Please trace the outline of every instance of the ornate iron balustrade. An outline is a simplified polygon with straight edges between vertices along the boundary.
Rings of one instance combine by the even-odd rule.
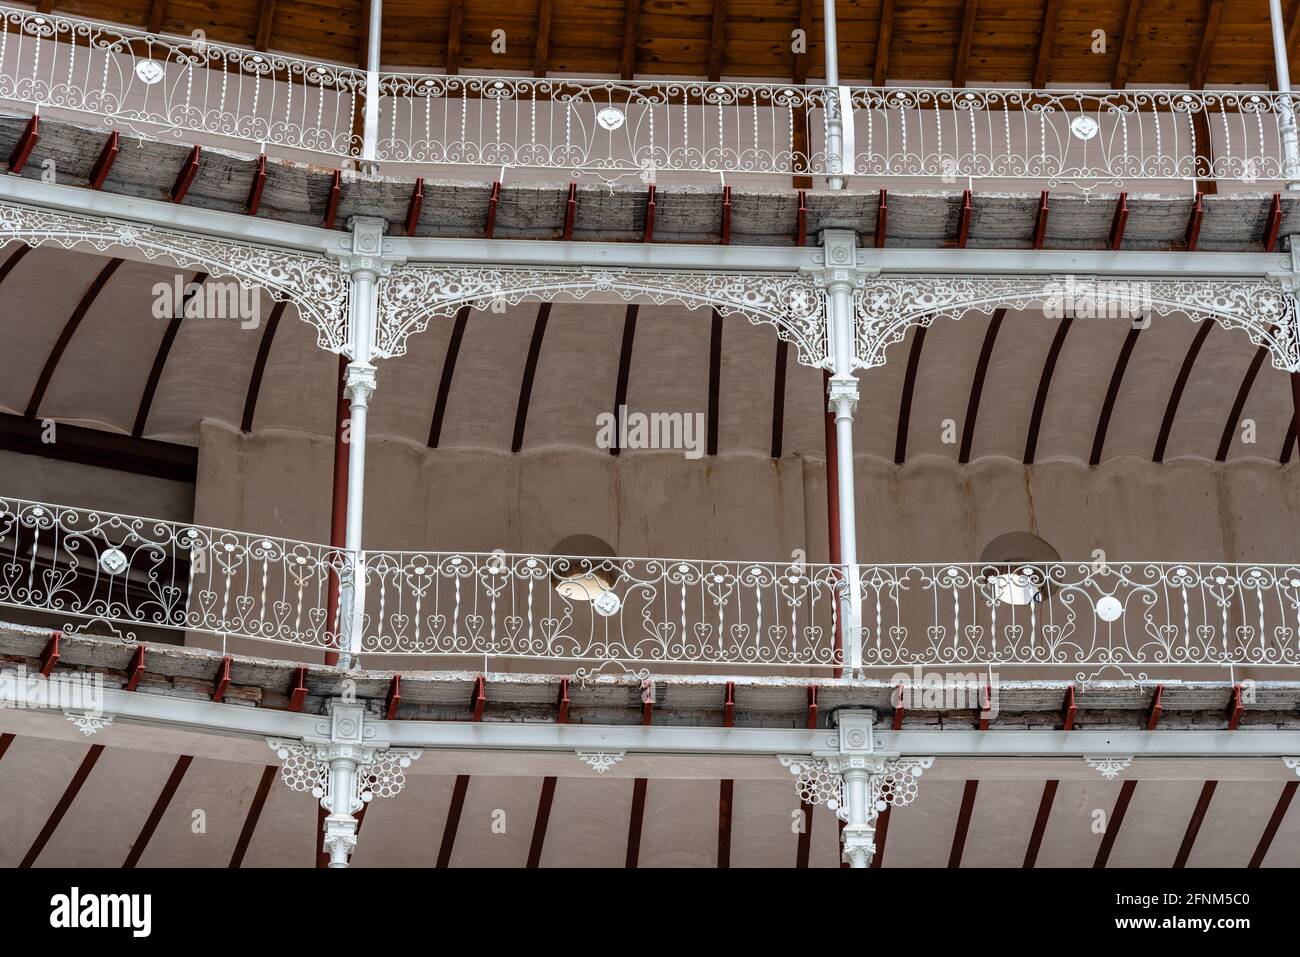
[[[991,178],[1047,180],[1049,184],[1070,183],[1086,188],[1106,183],[1117,187],[1136,180],[1238,179],[1246,182],[1293,179],[1300,175],[1300,165],[1286,157],[1281,131],[1294,123],[1294,97],[1270,92],[1133,90],[1059,91],[995,89],[886,89],[854,87],[850,95],[854,144],[846,149],[854,174],[885,177],[937,177],[950,182]]]
[[[1054,671],[1079,669],[1074,677],[1084,681],[1110,669],[1130,678],[1148,678],[1147,669],[1300,667],[1300,565],[1116,562],[1013,566],[958,564],[859,566],[862,601],[861,656],[865,668],[966,665],[994,667],[1048,666]]]
[[[836,636],[844,579],[837,566],[748,562],[515,555],[368,552],[365,557],[367,626],[361,651],[368,653],[520,658],[575,663],[596,671],[606,666],[675,665],[739,668],[836,668],[843,662]]]
[[[0,6],[0,99],[87,117],[149,137],[186,138],[198,133],[244,145],[270,146],[343,157],[361,155],[361,136],[356,134],[366,80],[366,71],[215,44],[198,38],[172,38],[70,18]]]
[[[349,574],[346,554],[328,547],[220,529],[0,497],[0,605],[41,611],[82,620],[81,626],[63,625],[66,631],[83,630],[98,621],[128,640],[135,640],[137,628],[166,628],[332,648],[337,646],[338,622],[326,620],[331,582]]]

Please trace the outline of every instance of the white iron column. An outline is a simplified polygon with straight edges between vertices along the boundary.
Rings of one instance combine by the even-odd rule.
[[[1289,95],[1291,91],[1289,62],[1286,39],[1286,28],[1283,16],[1281,0],[1270,0],[1270,16],[1278,92],[1283,94],[1280,119],[1280,129],[1285,167],[1283,173],[1290,190],[1300,189],[1300,147],[1298,143],[1295,111]]]
[[[840,559],[848,577],[847,607],[842,617],[841,631],[844,644],[844,661],[852,673],[861,667],[861,595],[858,574],[852,425],[859,394],[854,368],[855,347],[853,293],[860,278],[856,263],[856,234],[851,230],[828,230],[823,233],[823,252],[825,259],[823,281],[826,289],[828,336],[834,372],[829,381],[828,409],[835,414],[840,544]]]
[[[383,234],[387,224],[381,217],[353,217],[349,222],[352,237],[351,254],[346,259],[352,282],[349,320],[350,360],[345,373],[345,390],[350,401],[349,446],[345,546],[352,568],[342,583],[340,607],[341,644],[339,666],[345,669],[358,667],[365,607],[365,584],[363,538],[363,517],[366,439],[369,400],[376,387],[376,370],[371,362],[378,323],[378,279],[386,269]]]
[[[824,0],[824,41],[827,100],[825,105],[827,134],[826,157],[828,173],[827,184],[830,189],[843,189],[845,185],[844,176],[836,175],[842,171],[843,131],[844,116],[838,89],[839,85],[835,0]]]
[[[377,172],[376,156],[379,125],[379,79],[382,27],[382,0],[368,0],[369,8],[366,60],[366,89],[364,107],[364,116],[362,166],[364,171],[370,174]]]

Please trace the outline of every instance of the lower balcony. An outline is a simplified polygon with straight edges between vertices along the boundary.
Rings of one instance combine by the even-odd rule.
[[[1283,679],[1300,675],[1300,565],[1134,561],[859,565],[855,583],[842,566],[574,555],[369,551],[360,560],[364,616],[353,644],[367,666],[453,668],[574,674],[738,674],[774,677],[836,676],[845,671],[884,677],[914,669],[966,670],[995,681],[997,673],[1056,680]],[[344,649],[353,574],[349,554],[328,545],[8,498],[0,500],[0,603],[22,622],[49,625],[68,633],[107,632],[123,638],[238,650],[263,642],[262,654],[308,661]]]

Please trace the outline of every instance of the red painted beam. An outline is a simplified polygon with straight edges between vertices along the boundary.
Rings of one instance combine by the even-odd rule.
[[[947,867],[953,869],[960,867],[977,792],[978,780],[966,780],[962,800],[950,850],[950,855]]]
[[[258,157],[257,164],[247,202],[247,215],[254,215],[258,212],[267,177],[267,156],[263,154]]]
[[[978,716],[978,725],[980,731],[987,731],[989,727],[989,714],[991,710],[991,685],[986,683],[981,693],[981,706]]]
[[[530,869],[534,869],[539,867],[551,810],[553,803],[557,778],[553,776],[544,777],[538,804],[526,867]]]
[[[1282,216],[1280,194],[1274,193],[1266,224],[1264,240],[1264,248],[1266,252],[1275,252]]]
[[[1211,780],[1205,782],[1188,823],[1185,833],[1173,865],[1173,869],[1181,869],[1185,868],[1196,839],[1217,786],[1217,781]]]
[[[817,702],[818,687],[814,685],[808,688],[807,729],[814,730],[817,728],[818,715],[819,708]]]
[[[394,674],[391,680],[385,707],[385,716],[387,720],[395,720],[402,700],[400,675]]]
[[[9,159],[9,172],[16,174],[20,173],[39,139],[39,115],[33,115],[29,120],[15,147]]]
[[[656,185],[652,183],[648,185],[647,194],[647,201],[645,219],[645,226],[643,242],[651,244],[654,240],[654,231],[656,208]]]
[[[48,642],[40,657],[40,672],[42,676],[48,678],[60,657],[60,632],[56,631],[51,633],[51,637]]]
[[[875,247],[880,248],[885,247],[887,232],[887,216],[888,212],[887,197],[887,190],[882,188],[879,194],[877,221],[875,231]]]
[[[1067,688],[1063,704],[1063,730],[1072,730],[1074,725],[1077,711],[1076,699],[1074,686],[1071,684]]]
[[[131,667],[131,673],[125,688],[126,691],[136,691],[140,682],[145,674],[145,650],[143,645],[137,645],[136,650]]]
[[[1163,709],[1162,700],[1164,685],[1161,684],[1156,686],[1154,697],[1146,726],[1147,730],[1155,730]]]
[[[798,205],[796,239],[796,245],[801,247],[806,245],[807,237],[807,220],[806,197],[805,190],[798,190]]]
[[[1255,869],[1261,866],[1271,846],[1272,842],[1291,803],[1297,790],[1300,786],[1300,781],[1289,781],[1284,786],[1281,794],[1249,863],[1247,868]]]
[[[1047,780],[1045,785],[1022,867],[1026,869],[1032,869],[1035,865],[1059,783],[1057,780]]]
[[[52,836],[102,754],[105,746],[97,744],[91,746],[75,774],[38,835],[19,864],[19,868],[24,869],[32,867],[41,852]]]
[[[726,699],[724,705],[724,727],[730,728],[734,726],[735,706],[735,689],[734,682],[728,681],[726,687]]]
[[[406,236],[414,236],[423,204],[424,178],[417,177],[408,206],[404,227]]]
[[[233,657],[227,654],[222,660],[217,673],[216,681],[212,695],[212,702],[222,702],[230,683],[230,669]]]
[[[264,770],[252,802],[246,815],[240,834],[228,865],[229,869],[237,869],[241,866],[272,785],[279,771],[278,765],[267,765]]]
[[[1092,867],[1104,870],[1137,785],[1137,781],[1129,780],[1123,782],[1122,786],[1114,808],[1106,824],[1106,829]]]
[[[120,150],[120,134],[117,130],[109,135],[91,172],[88,185],[93,190],[100,190],[108,176]]]
[[[724,186],[723,193],[721,216],[721,236],[720,241],[722,245],[729,245],[731,237],[731,216],[732,212],[731,195],[731,186]]]
[[[171,202],[175,204],[181,203],[185,197],[198,171],[200,162],[201,148],[195,144],[183,165],[171,190]]]
[[[447,820],[445,826],[436,866],[440,869],[448,868],[454,847],[454,844],[470,778],[470,775],[457,775],[455,782]]]
[[[719,796],[719,811],[717,865],[719,869],[730,869],[731,827],[734,792],[734,780],[725,779],[720,781]]]
[[[634,783],[633,799],[630,813],[628,838],[625,859],[625,869],[637,869],[639,858],[639,851],[647,789],[647,778],[637,778]]]
[[[328,229],[334,227],[341,194],[341,171],[334,169],[325,215],[323,221],[323,227]]]
[[[1034,249],[1042,249],[1045,238],[1045,234],[1049,212],[1049,198],[1051,193],[1047,190],[1042,190],[1040,197],[1040,203],[1038,208],[1034,234]]]
[[[1197,191],[1195,200],[1186,235],[1186,250],[1195,252],[1199,239],[1199,234],[1203,218],[1203,192]]]
[[[501,185],[500,181],[495,181],[493,185],[488,201],[488,209],[484,237],[491,240],[494,236],[495,225],[501,189]]]
[[[958,248],[966,248],[968,241],[970,225],[973,212],[972,191],[968,189],[963,192],[962,206],[960,211],[956,244]]]
[[[655,699],[655,683],[653,679],[647,679],[642,682],[642,726],[651,726]]]
[[[1228,730],[1237,730],[1243,712],[1242,691],[1242,687],[1239,683],[1233,687],[1229,705],[1228,724]]]
[[[304,706],[307,690],[305,683],[306,671],[306,666],[299,666],[294,672],[292,684],[289,690],[289,699],[288,710],[295,712],[300,712]]]
[[[906,710],[903,704],[903,685],[900,684],[895,687],[897,696],[892,719],[892,730],[896,731],[901,730]]]
[[[170,804],[184,776],[193,760],[193,756],[181,755],[177,760],[170,775],[151,810],[135,841],[132,845],[122,868],[131,870],[137,866],[163,815]]]
[[[472,713],[472,721],[481,721],[485,703],[485,677],[481,675],[475,679],[473,692],[469,703]]]
[[[1111,228],[1108,247],[1112,250],[1118,250],[1122,243],[1129,214],[1126,192],[1121,192],[1119,196]]]
[[[568,723],[570,709],[569,686],[569,679],[566,677],[561,678],[557,703],[557,723],[562,724]]]
[[[563,231],[563,240],[568,241],[572,239],[575,221],[576,221],[576,182],[570,182],[568,190],[568,194],[566,202],[566,210]]]

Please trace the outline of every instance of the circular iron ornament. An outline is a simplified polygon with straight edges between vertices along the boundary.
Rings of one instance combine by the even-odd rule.
[[[1112,622],[1117,620],[1123,615],[1123,607],[1120,601],[1113,596],[1107,596],[1103,597],[1096,602],[1096,613],[1098,617],[1107,622]]]
[[[138,78],[146,85],[155,85],[163,79],[165,74],[164,68],[155,61],[146,59],[138,61],[135,66],[135,72]]]
[[[610,617],[618,613],[621,609],[622,602],[618,595],[611,591],[605,591],[598,595],[592,602],[593,609],[603,617]]]
[[[104,571],[110,575],[118,575],[128,567],[128,561],[126,555],[119,549],[114,547],[106,550],[100,555],[99,564]]]
[[[598,124],[605,130],[611,132],[617,130],[623,126],[625,122],[625,114],[621,111],[613,107],[605,107],[599,111],[596,117]]]
[[[1082,140],[1089,140],[1095,136],[1099,130],[1099,125],[1095,120],[1088,116],[1081,115],[1075,118],[1072,122],[1070,127],[1073,134],[1078,138]]]

